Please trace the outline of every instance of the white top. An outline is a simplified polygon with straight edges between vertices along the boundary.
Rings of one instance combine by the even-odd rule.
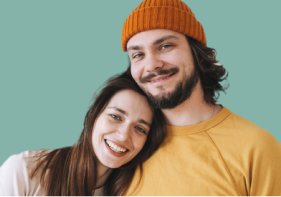
[[[40,184],[40,180],[41,172],[37,173],[33,179],[30,179],[31,172],[33,171],[36,165],[36,161],[37,157],[43,150],[39,150],[37,151],[26,151],[17,155],[13,155],[8,158],[0,168],[0,196],[46,196],[47,192]],[[93,195],[99,196],[102,195],[102,188],[94,190]]]
[[[26,151],[17,155],[13,155],[6,160],[4,164],[0,168],[0,196],[41,196],[46,195],[46,191],[40,186],[40,173],[36,174],[38,175],[32,179],[29,177],[36,164],[34,156],[35,156],[42,151]]]

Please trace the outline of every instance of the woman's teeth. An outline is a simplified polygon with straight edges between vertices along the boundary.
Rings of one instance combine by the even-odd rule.
[[[105,141],[106,143],[111,149],[112,150],[118,153],[122,153],[126,152],[126,149],[119,147],[110,141],[106,140]]]

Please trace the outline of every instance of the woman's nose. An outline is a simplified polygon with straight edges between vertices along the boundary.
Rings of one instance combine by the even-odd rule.
[[[120,141],[129,141],[131,132],[130,130],[130,126],[128,125],[122,125],[124,126],[120,126],[116,132],[116,135]]]

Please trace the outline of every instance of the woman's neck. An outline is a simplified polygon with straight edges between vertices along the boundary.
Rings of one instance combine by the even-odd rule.
[[[105,166],[99,162],[98,163],[97,170],[98,174],[97,179],[96,188],[99,188],[103,186],[106,180],[111,173],[113,169],[111,168],[109,168]]]

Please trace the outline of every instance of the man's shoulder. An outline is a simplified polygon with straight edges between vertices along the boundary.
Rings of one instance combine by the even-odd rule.
[[[263,152],[270,149],[276,150],[280,150],[281,146],[279,142],[266,130],[262,128],[256,124],[232,112],[231,112],[227,118],[215,127],[208,131],[211,137],[216,144],[224,145],[219,147],[229,147],[233,146],[244,151],[248,148],[250,152],[250,150],[260,150]]]
[[[267,131],[256,124],[247,119],[232,112],[230,112],[229,116],[216,127],[214,128],[218,129],[222,129],[224,133],[232,133],[239,136],[251,137],[255,137],[255,136],[259,138],[260,137],[271,136],[271,134]]]
[[[281,163],[281,144],[269,132],[248,120],[234,113],[230,113],[222,122],[212,129],[208,131],[209,136],[220,154],[234,180],[238,186],[238,188],[242,188],[246,187],[249,195],[267,195],[280,194],[279,187],[281,173],[278,170]]]

